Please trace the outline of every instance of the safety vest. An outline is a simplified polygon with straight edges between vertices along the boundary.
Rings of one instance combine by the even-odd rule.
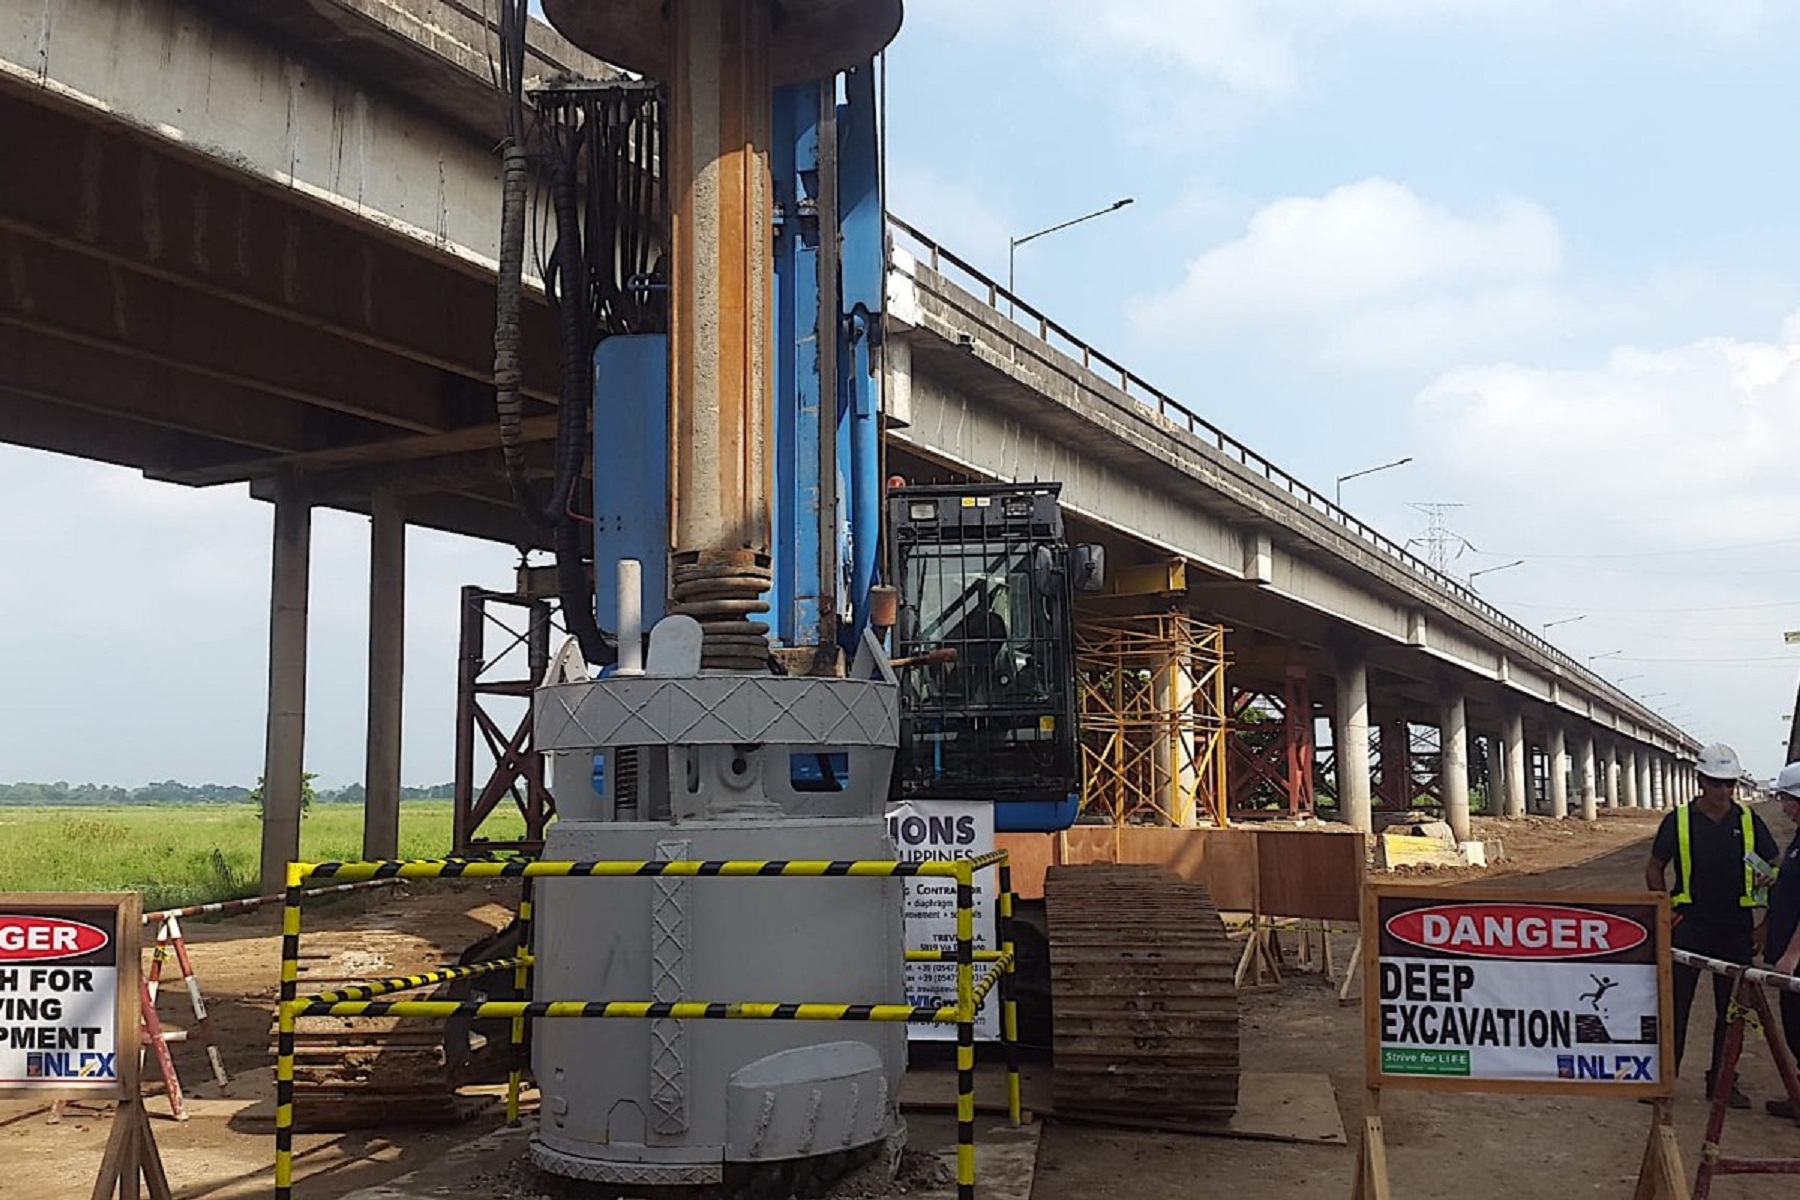
[[[1680,806],[1676,809],[1681,890],[1670,897],[1671,904],[1678,907],[1692,902],[1691,803]],[[1739,907],[1758,908],[1765,900],[1759,899],[1754,870],[1746,857]],[[1742,805],[1735,805],[1739,812],[1743,843],[1747,853],[1755,849],[1754,822],[1750,810]]]

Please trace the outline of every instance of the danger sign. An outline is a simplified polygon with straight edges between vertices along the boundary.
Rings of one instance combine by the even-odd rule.
[[[1503,893],[1377,886],[1370,889],[1365,911],[1366,1005],[1371,1081],[1380,1085],[1518,1091],[1602,1091],[1665,1096],[1673,1084],[1664,1062],[1671,1061],[1666,970],[1668,933],[1667,905],[1648,896]]]
[[[138,897],[16,895],[0,897],[0,1094],[113,1096],[120,1087],[120,1031],[134,1028],[125,1017],[127,1007],[135,1015],[135,962]]]

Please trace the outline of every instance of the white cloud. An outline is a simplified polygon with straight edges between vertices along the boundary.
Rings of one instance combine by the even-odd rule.
[[[1630,512],[1633,541],[1646,549],[1742,542],[1793,536],[1792,516],[1800,501],[1800,326],[1797,315],[1773,342],[1711,337],[1669,349],[1618,348],[1602,365],[1588,369],[1556,371],[1502,364],[1447,371],[1419,396],[1420,434],[1431,438],[1448,470],[1512,494],[1515,511],[1537,511],[1547,522],[1560,514],[1600,511]],[[1557,530],[1558,538],[1577,545],[1592,539],[1579,520]],[[1619,532],[1609,528],[1603,538],[1613,544]]]
[[[67,779],[134,785],[155,779],[252,783],[261,769],[264,729],[271,508],[247,498],[244,488],[192,489],[148,481],[125,469],[7,446],[0,448],[0,552],[0,655],[5,678],[29,684],[0,690],[0,781]],[[308,763],[330,785],[361,778],[367,654],[367,523],[365,518],[323,510],[314,515],[309,630]],[[408,537],[405,779],[410,783],[442,783],[451,773],[459,586],[466,583],[508,589],[513,551],[416,528]],[[103,709],[104,736],[91,736],[94,715]]]
[[[1684,53],[1705,52],[1713,44],[1756,41],[1793,14],[1775,0],[1106,0],[909,0],[907,24],[971,38],[1003,39],[1014,45],[1039,30],[1060,46],[1065,65],[1082,72],[1120,68],[1120,87],[1159,91],[1162,112],[1182,114],[1174,124],[1190,134],[1209,119],[1195,88],[1216,104],[1229,98],[1234,112],[1211,114],[1212,123],[1232,121],[1242,110],[1277,106],[1308,90],[1333,44],[1366,31],[1384,35],[1451,30],[1480,30],[1530,38],[1565,50],[1575,39],[1614,41],[1635,35],[1661,41]]]
[[[1554,284],[1562,270],[1563,242],[1555,218],[1530,199],[1505,196],[1467,212],[1451,211],[1388,179],[1371,178],[1337,188],[1321,196],[1287,197],[1268,204],[1251,217],[1241,236],[1206,250],[1190,262],[1180,284],[1132,306],[1133,322],[1140,336],[1177,341],[1216,340],[1248,332],[1278,332],[1343,361],[1386,361],[1428,348],[1442,355],[1541,327],[1561,305]]]
[[[1781,633],[1800,626],[1793,584],[1800,578],[1800,539],[1792,519],[1800,498],[1800,314],[1767,340],[1714,336],[1664,348],[1621,347],[1583,369],[1553,370],[1504,363],[1462,367],[1443,373],[1416,397],[1411,438],[1443,498],[1465,502],[1455,522],[1487,555],[1458,563],[1463,571],[1523,556],[1526,566],[1484,580],[1484,590],[1525,622],[1586,613],[1584,620],[1554,630],[1574,654],[1607,656],[1603,666],[1639,694],[1660,693],[1655,705],[1686,704],[1684,722],[1700,733],[1734,742],[1753,770],[1766,774],[1778,767],[1778,714],[1790,710],[1800,658],[1783,649]]]

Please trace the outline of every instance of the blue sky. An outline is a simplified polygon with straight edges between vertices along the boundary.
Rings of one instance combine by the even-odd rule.
[[[1552,636],[1700,734],[1734,741],[1753,770],[1774,772],[1800,665],[1780,634],[1799,625],[1800,303],[1800,84],[1791,71],[1800,7],[1769,0],[917,0],[888,59],[891,207],[1002,279],[1009,239],[1132,195],[1135,205],[1020,250],[1020,294],[1296,474],[1328,490],[1334,476],[1410,454],[1413,464],[1346,484],[1345,503],[1401,540],[1424,531],[1413,502],[1457,502],[1450,524],[1472,546],[1451,567],[1463,573],[1524,557],[1526,565],[1481,578],[1482,591],[1528,623],[1580,616]],[[0,778],[252,780],[261,766],[269,512],[236,489],[194,493],[31,452],[0,449],[0,503],[29,517],[0,521],[0,661],[31,686],[0,694]],[[331,784],[361,776],[366,523],[344,515],[317,517],[309,761]],[[508,553],[418,531],[411,536],[407,780],[449,778],[456,587],[508,583]]]

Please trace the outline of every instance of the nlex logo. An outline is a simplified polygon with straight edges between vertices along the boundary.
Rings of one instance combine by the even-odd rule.
[[[11,962],[43,962],[82,956],[105,948],[110,940],[109,932],[88,924],[54,917],[16,914],[0,914],[0,964]]]
[[[1631,949],[1647,941],[1650,932],[1640,923],[1606,912],[1568,906],[1515,903],[1475,902],[1416,908],[1388,918],[1385,931],[1398,940],[1425,949],[1462,956],[1499,959],[1561,959],[1599,957]]]
[[[1557,1055],[1557,1078],[1572,1080],[1587,1080],[1621,1082],[1654,1082],[1651,1072],[1652,1056],[1625,1054],[1606,1055],[1602,1054],[1570,1055]]]
[[[73,1052],[63,1051],[33,1051],[26,1055],[26,1078],[33,1079],[109,1080],[117,1077],[117,1053],[90,1051]]]

